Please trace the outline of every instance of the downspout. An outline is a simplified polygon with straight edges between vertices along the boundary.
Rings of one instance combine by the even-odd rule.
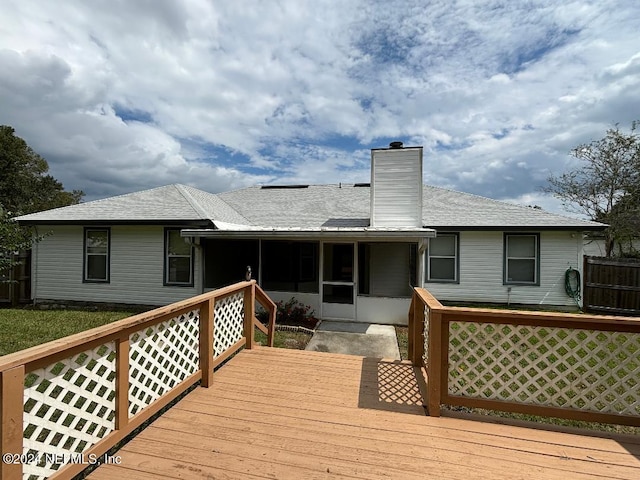
[[[38,255],[38,241],[34,241],[32,244],[31,272],[31,291],[32,303],[35,307],[36,304],[37,292],[37,285],[38,271],[36,267],[38,263],[37,261]],[[34,228],[34,239],[38,239],[38,229],[36,225]]]
[[[258,267],[257,265],[258,271],[258,278],[256,279],[259,286],[262,286],[262,244],[263,240],[262,239],[258,239]]]
[[[197,253],[199,264],[200,270],[201,284],[200,293],[205,293],[205,256],[204,247],[202,246],[202,242],[199,238],[197,243],[199,244],[195,245],[195,237],[191,237],[194,244],[192,248],[196,247],[195,249]]]
[[[584,242],[585,232],[576,232],[575,234],[577,245],[577,251],[576,268],[579,273],[579,278],[585,279],[584,264]],[[580,285],[583,295],[579,298],[578,302],[578,306],[580,310],[584,310],[584,297],[583,299],[584,292],[583,285]]]
[[[319,240],[319,276],[319,314],[321,319],[325,318],[324,317],[323,305],[324,287],[324,252],[324,240]]]

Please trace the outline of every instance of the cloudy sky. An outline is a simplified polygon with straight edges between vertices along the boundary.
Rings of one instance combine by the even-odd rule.
[[[51,173],[69,189],[83,189],[88,200],[174,183],[186,183],[214,193],[254,184],[368,182],[371,147],[385,147],[392,140],[425,147],[424,183],[559,211],[559,203],[539,192],[549,174],[558,174],[575,165],[567,152],[576,145],[596,139],[617,123],[625,129],[640,116],[640,2],[607,0],[521,1],[512,0],[370,1],[76,0],[52,1],[0,0],[0,124],[8,124],[50,163]]]

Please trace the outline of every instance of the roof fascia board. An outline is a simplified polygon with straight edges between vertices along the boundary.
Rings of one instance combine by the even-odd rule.
[[[581,232],[596,231],[601,231],[606,229],[609,225],[583,226],[574,225],[566,226],[548,226],[550,225],[542,226],[529,225],[513,226],[450,226],[433,226],[432,228],[438,231],[577,231]]]
[[[212,222],[207,220],[190,220],[170,219],[164,220],[160,219],[148,220],[122,220],[100,219],[92,219],[90,220],[18,220],[19,225],[133,225],[150,225],[181,226],[206,227],[212,225]]]
[[[257,230],[237,231],[206,229],[183,229],[180,236],[187,237],[214,238],[235,238],[239,239],[272,238],[314,238],[369,239],[369,240],[378,239],[389,241],[397,240],[400,241],[410,238],[416,239],[427,238],[432,238],[436,236],[436,231],[431,229],[427,229],[419,231],[412,230],[408,231],[383,231],[369,230],[365,231],[347,230],[303,230],[299,231],[289,230],[281,230],[261,231]]]

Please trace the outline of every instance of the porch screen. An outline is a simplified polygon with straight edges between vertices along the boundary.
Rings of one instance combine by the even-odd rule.
[[[358,249],[359,295],[366,295],[382,297],[407,297],[411,295],[411,285],[415,284],[416,270],[416,252],[417,248],[416,244],[400,243],[360,243]]]
[[[204,270],[205,288],[218,288],[244,280],[247,266],[251,266],[254,280],[259,278],[259,259],[258,240],[232,239],[203,239],[202,244],[204,251]]]
[[[262,287],[267,290],[275,291],[319,293],[319,242],[312,242],[264,240],[262,244]]]

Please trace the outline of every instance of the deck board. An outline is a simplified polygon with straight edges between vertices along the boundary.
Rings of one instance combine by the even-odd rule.
[[[88,477],[95,480],[110,478],[205,478],[225,479],[258,478],[298,479],[305,478],[421,479],[427,478],[468,480],[472,478],[501,479],[640,479],[640,438],[609,435],[591,436],[451,417],[425,417],[419,388],[412,366],[406,362],[291,350],[260,348],[241,352],[215,373],[212,387],[195,389],[119,451],[121,465],[102,465]]]

